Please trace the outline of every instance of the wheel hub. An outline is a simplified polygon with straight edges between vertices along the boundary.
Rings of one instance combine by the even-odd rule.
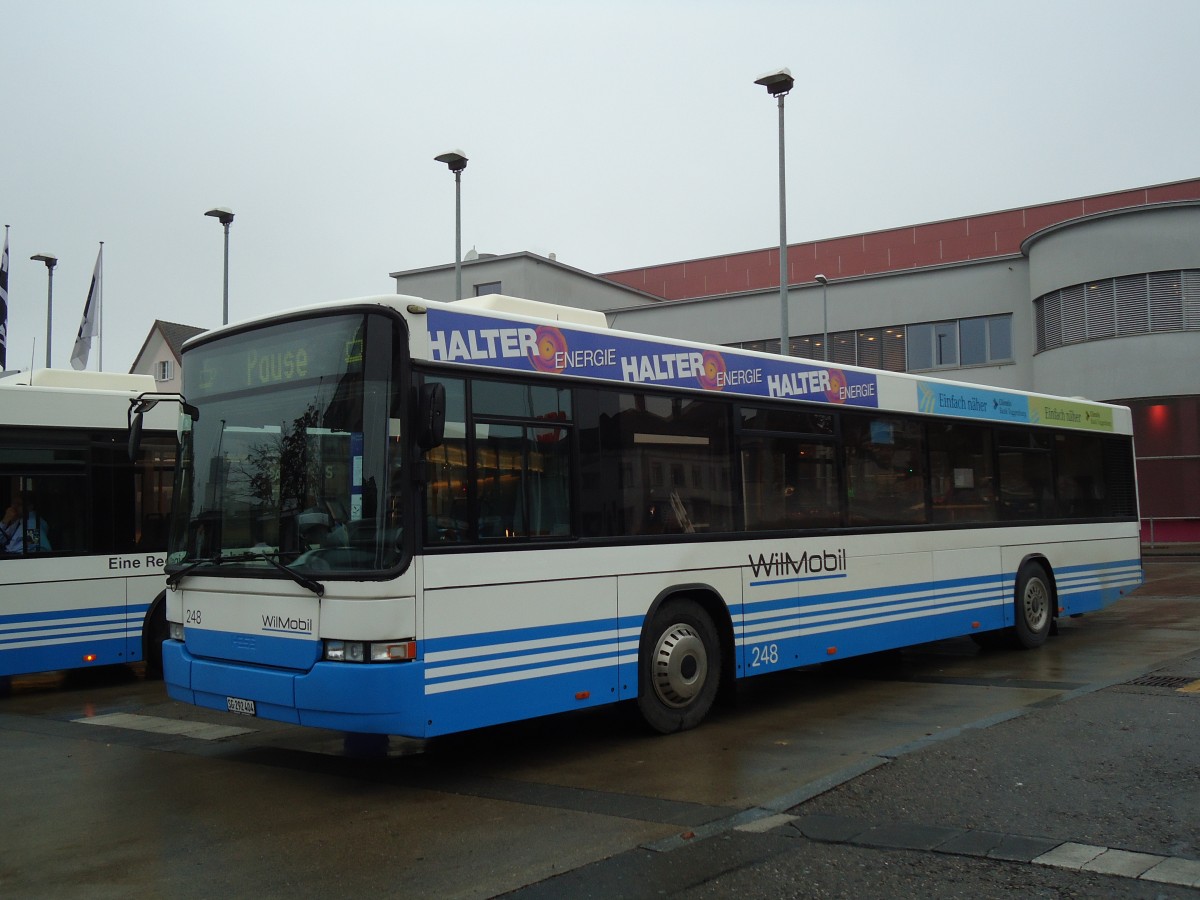
[[[688,624],[679,623],[665,630],[656,645],[653,659],[652,682],[656,693],[663,703],[674,708],[684,707],[702,691],[707,677],[708,664],[706,651],[699,633]]]
[[[1026,586],[1023,597],[1023,606],[1025,618],[1028,628],[1034,632],[1040,631],[1045,625],[1050,613],[1048,590],[1041,580],[1035,578],[1030,580]]]

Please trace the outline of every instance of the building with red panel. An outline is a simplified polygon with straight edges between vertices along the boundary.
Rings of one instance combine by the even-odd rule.
[[[789,353],[837,363],[933,374],[980,384],[1121,403],[1133,408],[1144,539],[1157,544],[1200,540],[1200,179],[1172,183],[792,245],[787,248]],[[612,327],[774,352],[780,349],[779,256],[774,248],[623,270],[596,276],[529,253],[477,258],[463,264],[464,293],[499,292],[606,311]],[[395,274],[398,292],[446,300],[453,289],[453,265]]]

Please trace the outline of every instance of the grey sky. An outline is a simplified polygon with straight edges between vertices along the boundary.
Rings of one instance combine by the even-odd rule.
[[[786,65],[798,81],[787,101],[788,237],[797,242],[1200,176],[1195,55],[1200,5],[1191,0],[946,2],[630,0],[486,3],[118,0],[1,0],[0,224],[11,224],[9,368],[44,363],[46,275],[33,253],[55,254],[53,365],[67,366],[100,240],[105,242],[104,369],[126,372],[155,317],[212,328],[221,318],[222,226],[203,211],[231,207],[231,321],[314,301],[393,291],[389,271],[450,263],[454,245],[453,177],[433,156],[460,147],[471,160],[463,177],[463,246],[486,252],[554,252],[563,263],[596,272],[771,246],[778,242],[776,108],[754,77]]]

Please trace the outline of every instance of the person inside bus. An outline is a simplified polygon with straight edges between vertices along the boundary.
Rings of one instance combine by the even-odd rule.
[[[340,502],[323,499],[314,500],[310,498],[310,505],[299,514],[297,524],[302,542],[309,547],[345,546],[348,540],[344,509]]]
[[[37,512],[31,500],[26,511],[26,496],[18,491],[13,497],[11,505],[7,508],[0,523],[0,545],[5,553],[14,554],[45,552],[51,550],[46,522]]]

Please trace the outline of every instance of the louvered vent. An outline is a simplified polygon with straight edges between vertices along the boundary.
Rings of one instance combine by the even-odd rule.
[[[1200,269],[1130,275],[1061,288],[1035,299],[1036,347],[1039,352],[1072,343],[1127,335],[1200,328]]]

